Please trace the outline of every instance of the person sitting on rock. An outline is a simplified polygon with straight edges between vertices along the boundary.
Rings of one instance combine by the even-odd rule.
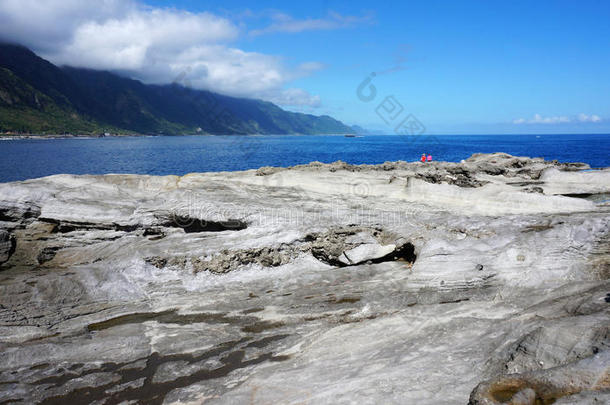
[[[432,156],[433,155],[429,154],[427,156],[427,161],[430,162],[432,161]]]
[[[426,154],[424,154],[426,153],[422,154],[421,161],[423,163],[427,162],[426,161]]]

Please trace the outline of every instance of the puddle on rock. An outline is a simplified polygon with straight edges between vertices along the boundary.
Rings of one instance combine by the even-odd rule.
[[[245,318],[231,317],[223,313],[208,313],[186,314],[178,314],[176,310],[170,310],[156,313],[136,313],[124,315],[88,325],[87,329],[90,331],[99,331],[122,325],[143,323],[149,321],[155,321],[160,323],[185,325],[195,323],[209,323],[216,324],[220,323],[237,324],[241,323],[246,320]]]
[[[185,353],[166,355],[155,352],[146,358],[124,363],[105,363],[98,368],[88,369],[81,374],[72,372],[59,376],[47,377],[36,382],[37,385],[52,384],[55,388],[60,387],[70,380],[98,373],[112,373],[118,376],[120,380],[99,386],[78,388],[65,394],[46,398],[38,403],[46,405],[68,403],[72,405],[87,404],[104,399],[104,404],[117,404],[130,401],[156,405],[162,404],[167,394],[173,390],[186,387],[207,380],[221,378],[235,370],[247,367],[267,361],[276,362],[288,360],[290,356],[276,356],[271,352],[261,352],[256,357],[245,360],[246,348],[263,349],[273,342],[287,338],[290,335],[280,335],[270,336],[254,341],[250,338],[245,338],[220,344],[215,347],[200,354]],[[186,362],[189,366],[201,364],[201,368],[188,375],[178,375],[175,379],[161,382],[154,382],[154,377],[160,366],[171,362]],[[210,369],[203,366],[206,360],[217,358],[222,366]],[[145,367],[130,367],[130,365],[145,361]],[[129,384],[144,378],[144,383],[136,385]],[[125,387],[115,392],[113,389],[121,386]]]

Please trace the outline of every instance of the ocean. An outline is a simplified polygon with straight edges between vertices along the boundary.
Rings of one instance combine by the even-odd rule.
[[[432,154],[434,160],[459,161],[477,153],[503,152],[520,156],[538,157],[565,162],[585,162],[595,168],[610,166],[610,135],[465,135],[409,137],[392,135],[385,136],[371,135],[352,138],[326,135],[256,135],[250,136],[171,136],[4,140],[0,141],[0,182],[16,181],[63,173],[82,174],[126,173],[160,175],[182,175],[193,172],[246,170],[266,166],[289,166],[313,161],[330,162],[341,160],[355,164],[375,164],[396,160],[417,161],[423,152]]]

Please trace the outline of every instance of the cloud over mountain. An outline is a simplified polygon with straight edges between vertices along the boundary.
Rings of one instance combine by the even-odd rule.
[[[229,19],[207,12],[196,13],[170,8],[151,7],[133,0],[103,0],[92,2],[77,0],[1,0],[0,5],[0,39],[26,45],[56,64],[117,71],[149,83],[169,83],[175,81],[200,89],[207,89],[229,95],[262,98],[285,105],[318,106],[321,98],[304,90],[287,86],[292,80],[308,75],[321,68],[321,63],[307,61],[297,66],[288,66],[279,56],[243,50],[230,45],[243,34],[241,28]],[[332,15],[333,24],[352,24],[350,18]]]

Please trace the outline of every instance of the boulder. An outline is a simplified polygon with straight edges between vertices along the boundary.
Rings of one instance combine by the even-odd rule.
[[[396,245],[392,244],[388,245],[382,245],[378,243],[366,243],[368,244],[363,244],[351,249],[344,251],[342,256],[339,257],[339,260],[346,265],[353,265],[363,263],[368,261],[382,258],[392,253],[396,250]]]

